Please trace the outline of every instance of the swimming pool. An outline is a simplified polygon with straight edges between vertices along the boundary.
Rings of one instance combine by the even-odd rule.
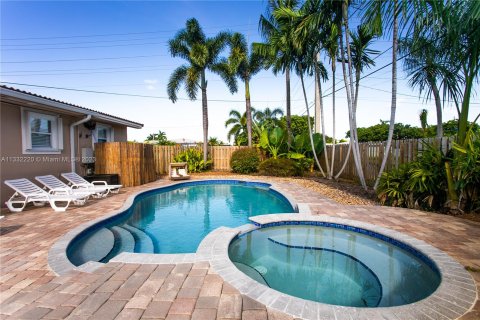
[[[83,232],[73,240],[67,249],[67,256],[72,263],[77,266],[89,261],[95,261],[106,262],[122,252],[153,253],[191,253],[195,252],[199,244],[205,236],[213,230],[221,226],[234,227],[249,223],[249,217],[271,213],[296,212],[292,204],[282,195],[271,188],[269,184],[254,182],[246,182],[234,180],[207,180],[182,183],[146,192],[136,197],[132,206],[127,210],[112,218],[91,227]]]
[[[387,307],[404,305],[418,301],[432,294],[440,284],[441,279],[439,271],[434,263],[418,251],[400,242],[379,234],[361,229],[337,224],[317,223],[286,222],[281,225],[268,226],[243,234],[231,242],[228,253],[231,260],[239,270],[258,282],[281,292],[304,299],[335,305],[354,307]]]

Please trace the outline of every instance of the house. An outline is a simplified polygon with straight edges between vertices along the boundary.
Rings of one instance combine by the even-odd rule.
[[[2,206],[13,191],[4,185],[4,180],[22,178],[27,178],[34,181],[34,176],[52,174],[58,176],[63,172],[75,171],[81,175],[85,174],[86,168],[90,162],[94,161],[94,143],[117,141],[127,141],[127,127],[139,129],[143,127],[142,124],[104,113],[21,90],[1,85],[0,90],[0,156],[1,202]]]

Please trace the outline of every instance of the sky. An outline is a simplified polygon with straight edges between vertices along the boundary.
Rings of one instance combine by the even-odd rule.
[[[0,1],[1,30],[0,49],[0,78],[2,83],[18,88],[114,115],[144,124],[144,129],[128,129],[128,140],[143,141],[148,134],[164,130],[170,140],[203,140],[201,100],[189,101],[183,87],[179,93],[180,99],[174,104],[167,97],[167,84],[171,73],[183,63],[183,59],[170,57],[167,42],[184,26],[187,19],[194,17],[199,21],[205,33],[210,37],[224,30],[244,33],[250,43],[262,41],[258,31],[259,16],[265,12],[266,1],[23,1]],[[357,121],[358,127],[370,126],[390,118],[391,84],[391,68],[386,68],[360,81]],[[232,96],[219,76],[208,73],[209,136],[228,142],[225,124],[231,109],[243,112],[245,108],[243,84],[239,82],[239,91]],[[428,111],[428,124],[436,124],[435,104],[418,97],[418,92],[409,87],[408,81],[400,63],[396,122],[419,126],[419,111],[425,107]],[[256,74],[250,85],[252,104],[256,109],[273,108],[285,108],[285,79],[283,75],[274,76],[270,69]],[[336,92],[336,137],[342,139],[349,128],[345,89]],[[331,88],[333,83],[330,71],[328,81],[323,83],[326,133],[333,136]],[[391,41],[386,37],[375,40],[372,48],[384,53],[375,59],[376,65],[366,72],[380,68],[391,61]],[[299,78],[294,75],[291,82],[292,96],[292,114],[304,115],[306,111]],[[480,100],[477,93],[472,98],[469,120],[473,120],[480,111]],[[444,108],[444,121],[457,117],[455,107],[448,102]],[[313,103],[314,91],[313,78],[307,77],[305,81],[309,103]],[[93,91],[97,93],[38,87],[34,85]],[[336,78],[337,88],[342,86],[341,73],[337,71]],[[358,14],[352,17],[352,28],[360,22]],[[329,61],[323,59],[328,71]]]

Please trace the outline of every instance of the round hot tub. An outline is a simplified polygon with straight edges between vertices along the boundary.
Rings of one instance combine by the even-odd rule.
[[[239,270],[255,280],[275,290],[300,298],[328,304],[353,307],[366,307],[370,308],[400,306],[421,300],[432,294],[437,288],[441,281],[440,273],[435,263],[419,251],[401,242],[377,233],[359,228],[344,225],[319,222],[296,222],[292,225],[287,222],[280,225],[263,227],[236,237],[230,244],[228,253],[231,260]]]

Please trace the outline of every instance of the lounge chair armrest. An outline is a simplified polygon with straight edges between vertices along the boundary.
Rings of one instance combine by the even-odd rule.
[[[71,186],[69,186],[73,189],[80,188],[87,188],[91,187],[91,185],[86,183],[81,183],[83,184],[71,184]]]
[[[49,194],[57,194],[61,193],[65,194],[69,194],[71,193],[71,189],[69,188],[54,188],[49,191]]]
[[[96,184],[109,185],[105,182],[107,181],[92,181],[91,184]]]

